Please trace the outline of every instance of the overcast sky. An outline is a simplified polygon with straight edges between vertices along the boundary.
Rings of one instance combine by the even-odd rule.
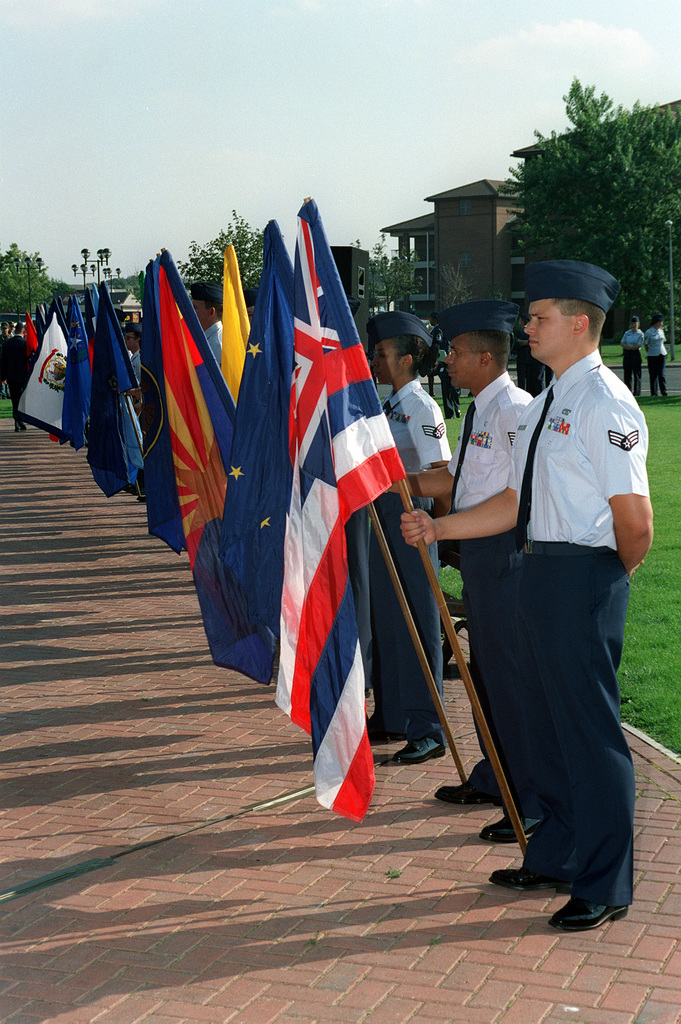
[[[574,76],[626,107],[681,100],[681,4],[676,0],[571,0],[255,0],[0,0],[0,37],[3,43],[0,250],[15,242],[29,252],[39,250],[52,276],[73,280],[71,264],[81,261],[80,250],[108,247],[124,275],[140,270],[163,246],[184,260],[191,239],[206,243],[228,225],[234,208],[254,227],[276,218],[290,246],[295,238],[297,212],[305,196],[316,198],[331,244],[375,244],[382,226],[429,212],[423,197],[482,178],[504,178],[512,162],[510,151],[533,142],[535,128],[545,134],[566,127],[564,97]]]

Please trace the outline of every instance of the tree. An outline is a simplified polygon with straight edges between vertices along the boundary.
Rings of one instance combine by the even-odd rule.
[[[471,288],[460,267],[456,265],[445,264],[442,268],[440,277],[443,309],[451,306],[466,302],[471,299]]]
[[[184,262],[178,262],[178,268],[185,279],[189,281],[204,280],[219,282],[223,281],[224,251],[229,244],[234,245],[242,282],[244,288],[257,288],[262,273],[263,261],[263,231],[253,228],[233,210],[231,223],[226,231],[221,231],[215,239],[201,246],[195,241],[190,242],[188,259]]]
[[[370,253],[369,266],[369,304],[372,312],[382,309],[388,310],[400,307],[409,310],[411,296],[415,291],[415,265],[418,261],[418,255],[414,252],[404,252],[390,255],[387,250],[386,237],[383,233],[380,242],[375,244]]]
[[[28,272],[25,259],[30,258],[30,295],[32,309],[38,304],[50,299],[53,293],[53,282],[46,273],[47,269],[38,252],[30,254],[20,249],[15,241],[4,253],[0,253],[0,312],[14,312],[23,314],[29,307]]]
[[[681,119],[672,110],[636,105],[630,110],[615,107],[607,95],[596,96],[594,86],[584,87],[575,78],[565,99],[570,128],[566,132],[545,137],[535,131],[538,153],[512,171],[502,191],[518,198],[521,208],[515,220],[521,248],[544,258],[577,259],[599,264],[614,274],[622,286],[618,304],[639,311],[644,322],[657,306],[664,309],[669,293],[667,220],[672,220],[676,247],[681,241]]]

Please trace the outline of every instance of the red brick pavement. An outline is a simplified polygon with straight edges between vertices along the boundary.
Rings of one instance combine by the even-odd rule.
[[[111,1024],[201,1022],[251,1024],[398,1024],[416,1020],[432,1024],[533,1024],[572,1021],[582,1024],[670,1024],[681,1021],[681,876],[681,765],[636,735],[631,736],[638,782],[636,901],[627,918],[592,933],[564,937],[547,927],[547,917],[566,897],[509,895],[487,884],[491,870],[516,863],[517,848],[485,845],[476,834],[497,813],[492,807],[456,812],[431,798],[436,786],[455,777],[450,758],[418,767],[378,766],[374,803],[364,823],[354,825],[319,808],[311,797],[268,812],[254,812],[116,860],[113,864],[0,905],[0,1019],[15,1024]],[[84,454],[59,447],[35,429],[16,436],[10,420],[0,421],[2,748],[1,889],[215,818],[310,782],[309,742],[274,705],[272,690],[215,667],[209,659],[187,563],[147,534],[143,507],[126,495],[106,500],[91,480]],[[447,710],[464,759],[470,765],[476,753],[470,715],[457,683],[447,687]]]

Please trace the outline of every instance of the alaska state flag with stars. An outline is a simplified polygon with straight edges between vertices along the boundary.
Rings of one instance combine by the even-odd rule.
[[[211,654],[216,664],[237,670],[259,681],[267,682],[271,673],[271,655],[264,628],[250,623],[244,594],[239,582],[220,558],[219,551],[222,520],[230,462],[235,406],[219,367],[209,347],[188,295],[169,252],[165,251],[146,271],[154,277],[154,287],[146,292],[155,296],[155,310],[145,308],[145,325],[149,316],[161,351],[165,405],[174,473],[174,480],[187,550]]]
[[[264,231],[264,262],[239,391],[226,499],[222,523],[221,556],[242,586],[247,601],[249,618],[266,628],[273,652],[280,625],[284,539],[292,482],[292,467],[289,451],[289,413],[294,344],[293,317],[293,267],[276,221],[271,221]]]

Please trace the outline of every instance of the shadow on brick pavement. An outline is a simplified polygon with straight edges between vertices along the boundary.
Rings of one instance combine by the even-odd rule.
[[[479,829],[499,814],[492,806],[455,811],[431,797],[437,785],[455,780],[450,758],[410,768],[379,762],[374,802],[363,824],[352,824],[321,809],[311,797],[272,810],[250,813],[114,860],[101,868],[3,904],[1,921],[0,1020],[15,1024],[173,1022],[401,1024],[406,1021],[512,1024],[573,1021],[583,1024],[668,1024],[681,1021],[681,955],[678,922],[681,911],[681,768],[678,762],[638,735],[631,734],[639,793],[636,817],[636,901],[627,918],[592,933],[562,936],[548,927],[547,916],[565,901],[551,892],[518,897],[495,889],[486,882],[492,870],[518,863],[516,847],[494,847],[479,840]],[[310,783],[310,743],[275,706],[273,690],[216,667],[210,661],[186,559],[147,535],[144,507],[125,494],[106,500],[93,483],[83,453],[57,446],[36,429],[15,435],[7,419],[0,422],[2,756],[2,828],[0,840],[4,890],[91,858],[109,858],[138,843],[172,834]],[[477,752],[470,713],[459,683],[446,684],[446,708],[465,763],[471,768]],[[384,761],[394,751],[376,747]]]

